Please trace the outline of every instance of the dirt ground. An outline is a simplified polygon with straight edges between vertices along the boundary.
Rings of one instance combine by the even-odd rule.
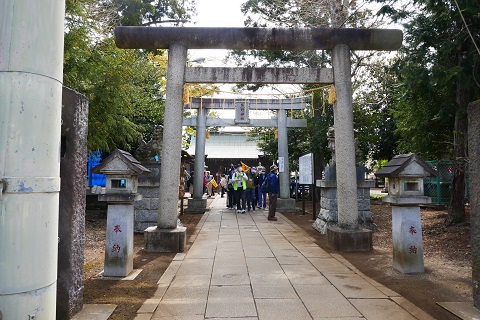
[[[378,200],[372,199],[371,210],[378,228],[373,237],[374,250],[367,253],[343,253],[341,254],[362,272],[400,294],[435,318],[444,320],[459,319],[435,303],[445,301],[472,301],[471,292],[471,277],[470,238],[468,218],[466,223],[445,228],[443,224],[447,211],[433,208],[422,208],[422,219],[425,273],[421,274],[406,275],[392,269],[391,208]],[[152,297],[157,287],[156,283],[172,260],[175,254],[146,253],[143,249],[143,235],[137,233],[134,238],[135,246],[134,269],[144,269],[134,281],[106,281],[95,278],[103,268],[106,215],[106,210],[88,210],[86,216],[85,281],[84,303],[108,303],[117,305],[115,311],[109,319],[118,320],[134,319],[136,312],[145,300]],[[306,215],[301,212],[283,214],[315,239],[317,244],[330,252],[326,237],[312,228],[311,202],[306,202]],[[202,215],[198,214],[184,214],[180,219],[187,228],[187,239],[189,239]],[[187,242],[187,251],[191,244]],[[302,207],[300,202],[298,208]]]

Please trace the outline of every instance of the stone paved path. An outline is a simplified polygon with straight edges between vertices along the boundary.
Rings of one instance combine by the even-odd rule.
[[[330,254],[318,247],[306,233],[281,215],[277,213],[278,221],[267,221],[267,210],[258,210],[243,214],[236,214],[234,210],[226,210],[224,199],[218,198],[212,202],[209,211],[202,218],[198,226],[194,242],[187,253],[179,253],[159,281],[155,296],[147,300],[138,311],[136,320],[153,319],[186,320],[209,319],[280,320],[325,319],[434,319],[396,293],[364,275],[339,254]]]

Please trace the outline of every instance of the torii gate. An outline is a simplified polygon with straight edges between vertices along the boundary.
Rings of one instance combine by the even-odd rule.
[[[182,250],[185,242],[185,228],[177,228],[178,207],[177,203],[178,183],[174,183],[169,178],[171,172],[177,172],[180,165],[181,144],[183,117],[183,85],[188,82],[199,83],[312,83],[335,84],[337,97],[334,109],[335,140],[337,161],[338,228],[336,232],[337,238],[352,239],[363,234],[358,228],[358,212],[353,120],[350,50],[396,50],[401,46],[403,35],[401,30],[329,28],[206,28],[184,27],[115,27],[115,42],[119,48],[130,49],[168,49],[168,61],[163,143],[158,222],[157,227],[149,228],[144,232],[147,251],[169,252]],[[332,69],[265,68],[191,68],[186,66],[188,49],[291,50],[332,50]]]
[[[290,199],[289,184],[289,168],[288,147],[287,128],[292,127],[306,127],[307,123],[305,119],[298,119],[288,118],[286,114],[286,110],[302,110],[306,108],[305,98],[277,99],[234,99],[212,98],[192,98],[189,104],[189,108],[198,110],[196,117],[188,118],[183,121],[183,126],[196,126],[196,134],[194,176],[199,177],[203,176],[205,154],[206,132],[206,128],[210,126],[232,126],[255,127],[278,127],[278,157],[283,160],[283,166],[279,169],[280,185],[280,197],[278,200],[278,210],[294,209],[295,205],[295,199]],[[189,199],[188,204],[189,211],[205,211],[206,207],[206,199],[203,198],[203,186],[202,179],[194,179],[194,186],[193,199]],[[218,110],[230,109],[235,109],[236,113],[235,119],[220,119],[206,116],[209,109]],[[276,119],[249,119],[249,110],[276,110],[277,114]]]

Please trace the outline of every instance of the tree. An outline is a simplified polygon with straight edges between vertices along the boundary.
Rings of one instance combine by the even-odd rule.
[[[382,63],[390,63],[380,58],[378,53],[368,52],[352,52],[352,74],[356,93],[354,103],[356,136],[365,157],[383,157],[393,154],[395,138],[393,134],[389,134],[388,129],[394,126],[393,118],[390,114],[390,100],[379,94],[375,95],[375,91],[384,92],[393,86],[391,78],[383,79],[386,68],[382,68]],[[370,10],[357,6],[356,2],[325,0],[249,0],[243,5],[242,10],[247,16],[245,25],[256,27],[365,27],[375,27],[380,25],[381,19],[376,20]],[[327,67],[331,66],[330,52],[325,50],[319,51],[273,51],[244,50],[240,51],[232,51],[229,57],[235,61],[238,65],[270,67]],[[304,136],[314,140],[311,147],[318,152],[315,156],[318,162],[324,164],[328,161],[329,151],[318,146],[326,146],[326,133],[329,126],[333,126],[333,118],[326,122],[318,115],[322,114],[317,112],[306,115],[315,117],[309,123],[309,127],[302,130]],[[379,149],[379,136],[390,139]],[[261,85],[245,85],[245,89],[258,90]],[[375,81],[368,80],[371,72],[375,73]],[[323,102],[324,98],[316,96],[313,100]],[[315,109],[322,110],[323,106],[315,105]],[[313,86],[303,86],[304,89],[309,89]],[[373,71],[369,70],[372,65],[375,67]]]
[[[180,25],[190,20],[195,13],[195,1],[193,0],[138,0],[111,0],[111,4],[117,8],[118,8],[118,19],[120,20],[120,24],[126,26],[143,26],[156,25],[164,23],[172,23],[176,25]]]
[[[128,20],[148,20],[149,13],[141,10],[142,17],[133,17],[136,13],[127,10],[128,5],[122,9],[116,1],[99,2],[94,0],[66,0],[64,74],[64,84],[69,87],[86,95],[89,100],[89,126],[88,149],[109,151],[116,148],[134,149],[139,135],[148,141],[155,126],[163,122],[166,63],[167,59],[163,50],[149,52],[142,50],[123,50],[116,48],[113,38],[113,27],[119,23],[121,17]],[[178,4],[177,0],[156,2],[154,7],[164,6],[162,10],[155,11],[155,19],[172,16],[167,9],[168,4]],[[148,1],[137,2],[147,7],[152,4]],[[179,6],[171,9],[179,14]]]
[[[447,225],[465,220],[464,198],[466,145],[467,124],[466,115],[466,108],[469,102],[480,98],[479,68],[480,64],[480,52],[476,44],[480,43],[480,34],[469,32],[480,24],[480,7],[476,0],[456,0],[452,2],[436,1],[403,1],[401,7],[390,1],[382,1],[384,5],[379,14],[388,14],[395,21],[403,21],[405,30],[405,46],[401,48],[396,68],[399,84],[396,91],[398,102],[394,112],[397,123],[397,130],[401,138],[400,147],[428,156],[449,157],[455,162],[452,195],[446,221]]]

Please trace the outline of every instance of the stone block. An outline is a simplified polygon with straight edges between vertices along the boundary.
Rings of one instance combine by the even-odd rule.
[[[322,188],[320,194],[321,198],[334,199],[336,199],[337,194],[336,189],[337,188]]]
[[[150,209],[150,199],[148,198],[142,198],[144,199],[135,202],[134,205],[135,210],[141,210]]]
[[[372,251],[372,242],[373,232],[367,229],[349,230],[343,229],[337,226],[329,226],[327,229],[328,242],[333,249],[337,251],[349,252],[368,251]]]
[[[143,195],[144,198],[158,198],[159,196],[160,190],[158,186],[138,186],[137,192]]]
[[[186,227],[178,227],[174,229],[160,229],[156,226],[147,228],[144,233],[145,249],[146,252],[184,252],[186,243]]]
[[[323,208],[327,210],[338,210],[338,206],[337,201],[336,199],[332,199],[322,198],[320,202],[321,209],[322,208]]]
[[[296,203],[295,199],[284,199],[278,198],[277,201],[277,211],[282,212],[289,212],[296,211]]]
[[[207,211],[207,199],[194,199],[190,198],[189,200],[188,198],[188,206],[185,210],[185,212],[192,213],[205,213],[203,212]]]
[[[157,224],[157,222],[143,222],[135,221],[134,224],[134,232],[139,233],[143,233],[146,229],[150,227],[158,225]]]
[[[336,210],[329,210],[322,208],[321,207],[319,214],[319,218],[321,218],[323,220],[331,222],[332,221],[336,222],[338,219],[338,214]]]
[[[158,211],[156,210],[136,210],[135,213],[135,221],[138,222],[157,222],[158,218]]]
[[[159,198],[151,198],[150,201],[150,208],[148,209],[154,210],[158,210],[159,208]]]
[[[358,199],[358,210],[361,211],[366,211],[370,210],[370,199]]]

